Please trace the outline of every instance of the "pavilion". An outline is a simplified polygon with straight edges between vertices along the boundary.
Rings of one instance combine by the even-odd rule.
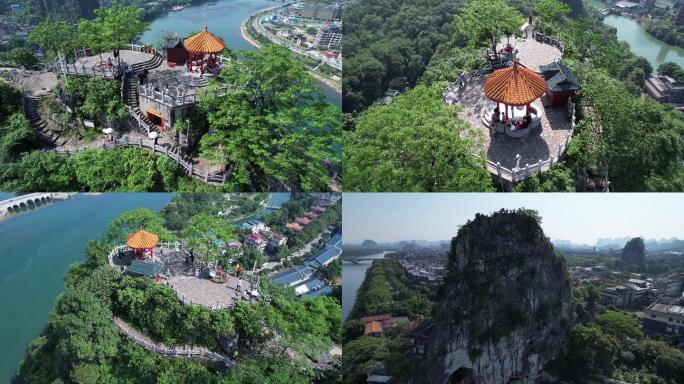
[[[208,27],[206,25],[203,31],[185,40],[183,44],[189,55],[187,66],[188,70],[193,71],[193,66],[199,66],[201,74],[205,72],[205,60],[207,63],[206,69],[213,70],[219,67],[219,60],[217,60],[217,55],[221,53],[226,47],[224,42],[208,31]],[[208,58],[205,57],[209,54]]]
[[[540,126],[540,121],[537,110],[531,104],[545,94],[548,89],[545,79],[539,74],[525,67],[514,61],[512,67],[505,68],[497,70],[487,77],[484,84],[484,92],[486,97],[496,103],[493,109],[483,108],[482,121],[498,133],[504,133],[510,137],[519,138],[527,136],[533,128]]]
[[[141,229],[127,238],[127,244],[131,251],[133,255],[140,258],[140,260],[144,260],[147,252],[150,258],[154,260],[154,249],[157,245],[159,240],[157,236],[148,232],[141,228]]]

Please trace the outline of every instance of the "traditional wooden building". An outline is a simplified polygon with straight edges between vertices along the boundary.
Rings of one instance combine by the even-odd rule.
[[[566,105],[569,99],[577,90],[581,89],[581,86],[570,69],[559,61],[548,64],[539,66],[542,75],[546,81],[548,87],[547,94],[552,106],[557,106]]]
[[[185,65],[188,60],[190,56],[184,45],[182,40],[178,37],[174,37],[165,40],[163,47],[165,49],[167,58],[167,64],[169,67],[180,66]]]
[[[149,253],[149,256],[152,260],[154,257],[154,249],[157,245],[159,240],[157,236],[148,232],[141,228],[139,231],[131,235],[127,239],[127,245],[131,250],[134,256],[136,256],[143,260],[145,259],[147,253]]]

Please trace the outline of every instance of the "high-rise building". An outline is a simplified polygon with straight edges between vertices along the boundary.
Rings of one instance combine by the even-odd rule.
[[[328,49],[341,46],[342,34],[342,28],[341,23],[334,22],[326,25],[321,26],[316,36],[315,43],[316,47]]]

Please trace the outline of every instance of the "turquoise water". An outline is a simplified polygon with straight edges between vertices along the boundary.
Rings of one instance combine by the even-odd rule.
[[[292,194],[288,193],[272,193],[268,206],[279,207],[286,202],[290,200]],[[247,221],[259,219],[273,212],[273,209],[264,209],[251,216],[245,218],[232,223],[230,224],[239,225]]]
[[[256,49],[240,36],[240,24],[248,19],[250,15],[262,9],[280,5],[284,3],[265,0],[222,0],[212,3],[208,3],[187,7],[181,11],[170,12],[156,19],[151,23],[150,28],[142,37],[142,42],[156,42],[161,39],[165,32],[178,32],[182,37],[194,32],[199,32],[207,24],[209,31],[223,38],[229,48],[237,50],[252,50]],[[319,82],[320,87],[323,92],[333,104],[341,106],[341,95],[326,85]]]
[[[365,277],[367,269],[372,265],[372,260],[365,260],[354,263],[343,261],[342,268],[343,283],[342,286],[342,312],[343,310],[342,320],[345,321],[355,302],[357,292]],[[364,259],[383,259],[386,252],[365,256],[361,257]]]
[[[619,41],[623,41],[628,43],[632,52],[647,59],[655,72],[659,65],[667,61],[674,62],[684,67],[684,49],[679,47],[667,44],[657,39],[651,35],[636,21],[625,17],[614,15],[609,15],[604,19],[604,23],[617,29],[617,37]],[[606,7],[600,0],[585,0],[585,4],[601,9]]]
[[[2,265],[0,269],[0,307],[3,311],[0,320],[0,382],[8,382],[12,377],[31,340],[39,335],[46,323],[57,296],[63,289],[63,278],[71,264],[83,259],[83,251],[88,240],[95,239],[106,234],[109,222],[125,211],[141,207],[158,210],[169,202],[174,194],[158,194],[150,193],[132,194],[113,193],[93,196],[77,195],[66,201],[59,202],[12,217],[0,223],[0,254]],[[4,194],[0,194],[0,199],[6,198]]]

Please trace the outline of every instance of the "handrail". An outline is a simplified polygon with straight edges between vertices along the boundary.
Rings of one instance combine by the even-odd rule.
[[[222,174],[214,173],[207,171],[202,172],[194,167],[192,163],[184,160],[181,154],[172,150],[167,147],[158,145],[152,140],[147,140],[140,138],[130,140],[128,136],[124,136],[123,139],[114,139],[109,142],[104,142],[99,149],[113,149],[119,147],[134,147],[150,149],[155,153],[164,155],[172,159],[178,165],[183,168],[188,175],[204,181],[208,183],[219,183],[224,184],[232,171],[232,166]],[[44,149],[43,152],[49,152],[64,156],[70,156],[88,149],[87,148],[74,150],[60,150],[55,148],[53,149]],[[139,124],[146,125],[143,121],[138,118]]]
[[[204,347],[194,348],[191,346],[185,345],[181,347],[172,347],[168,346],[163,343],[154,343],[147,340],[142,335],[121,319],[112,315],[112,320],[119,330],[128,338],[145,349],[151,352],[174,357],[188,357],[197,356],[206,358],[216,362],[224,363],[230,365],[231,361],[227,356],[211,351]]]

